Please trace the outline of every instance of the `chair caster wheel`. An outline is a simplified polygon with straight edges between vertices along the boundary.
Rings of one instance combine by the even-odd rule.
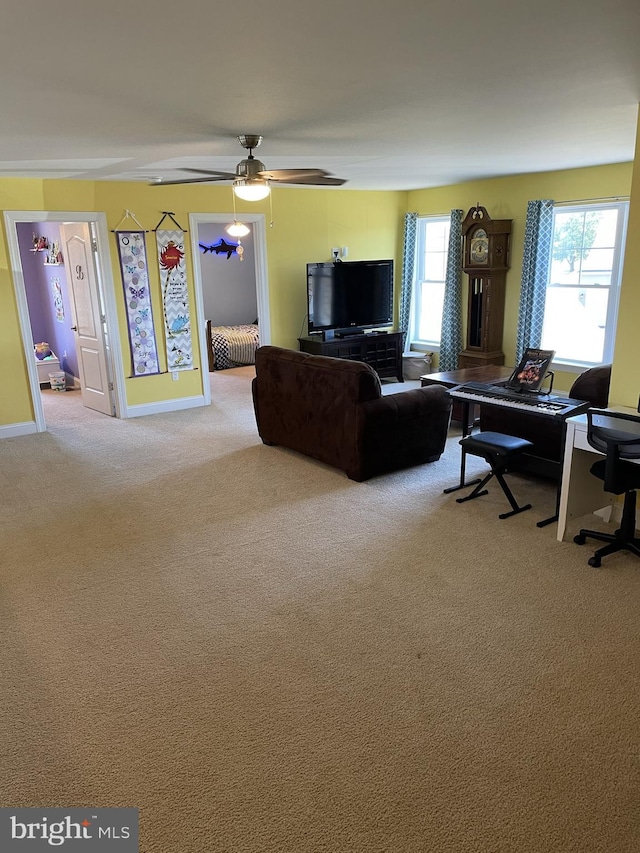
[[[598,556],[593,556],[588,560],[588,564],[591,566],[595,568],[600,568],[601,566],[601,560]]]
[[[586,541],[586,537],[580,534],[578,534],[574,536],[574,543],[580,545],[584,545]]]

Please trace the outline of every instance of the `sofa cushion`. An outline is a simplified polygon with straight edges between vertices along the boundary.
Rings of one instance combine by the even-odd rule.
[[[256,350],[256,370],[261,372],[261,380],[266,383],[275,382],[280,388],[288,382],[298,383],[304,395],[312,382],[334,386],[339,393],[346,394],[353,402],[363,402],[380,397],[382,393],[380,379],[373,369],[363,362],[313,355],[293,350],[267,345]],[[304,362],[304,372],[300,371],[299,366]]]

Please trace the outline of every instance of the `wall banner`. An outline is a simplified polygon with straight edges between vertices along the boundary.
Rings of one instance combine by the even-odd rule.
[[[155,231],[156,235],[159,271],[163,301],[164,323],[168,368],[169,372],[193,369],[192,342],[184,246],[184,231],[165,229]]]
[[[56,322],[65,323],[64,303],[63,302],[62,290],[59,278],[55,277],[51,279],[50,284],[53,296],[53,301],[55,310]]]
[[[152,309],[148,279],[148,269],[144,231],[116,231],[122,278],[127,309],[129,337],[133,376],[151,375],[160,373],[159,367]]]

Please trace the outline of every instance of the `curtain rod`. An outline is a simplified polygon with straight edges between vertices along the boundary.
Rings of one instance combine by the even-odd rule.
[[[631,196],[618,196],[616,197],[607,197],[593,198],[577,199],[558,201],[554,201],[554,205],[569,204],[573,204],[589,202],[607,202],[628,201]]]

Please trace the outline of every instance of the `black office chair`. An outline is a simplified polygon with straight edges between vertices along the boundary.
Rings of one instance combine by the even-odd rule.
[[[600,567],[602,557],[621,550],[628,550],[640,557],[640,539],[635,536],[636,490],[640,488],[640,465],[627,460],[640,459],[640,416],[616,412],[591,409],[587,411],[588,426],[587,437],[589,444],[606,456],[593,464],[590,470],[593,475],[604,481],[604,491],[618,495],[624,494],[623,514],[620,527],[613,534],[583,529],[574,537],[574,543],[581,545],[589,538],[609,543],[595,552],[588,562],[592,567]]]

